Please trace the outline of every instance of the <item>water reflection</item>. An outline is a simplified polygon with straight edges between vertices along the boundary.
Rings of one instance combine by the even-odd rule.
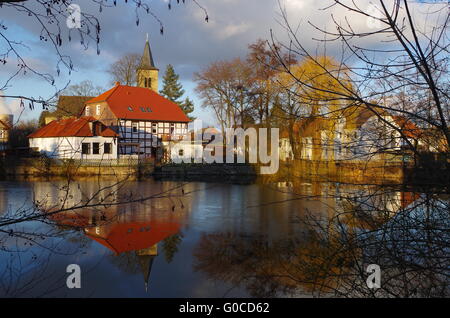
[[[127,184],[103,181],[97,184],[89,182],[85,183],[75,182],[67,186],[57,187],[53,184],[45,183],[35,186],[35,193],[41,198],[45,196],[45,200],[39,200],[41,210],[47,212],[74,206],[92,205],[93,207],[66,211],[48,216],[48,219],[53,221],[57,224],[80,229],[86,237],[102,245],[113,253],[112,261],[125,271],[133,273],[141,270],[144,280],[145,287],[147,291],[154,258],[158,255],[158,244],[162,241],[162,250],[169,263],[178,249],[182,236],[180,232],[190,206],[186,196],[180,196],[186,189],[180,184],[141,183],[133,184]],[[146,200],[130,204],[116,204],[122,202],[144,199],[153,195],[164,193],[163,198],[152,200]]]
[[[296,180],[269,180],[258,184],[244,185],[209,183],[190,183],[152,180],[119,182],[115,180],[96,179],[75,181],[45,181],[0,183],[0,193],[8,204],[8,213],[2,216],[2,221],[32,216],[30,221],[4,226],[0,235],[2,269],[24,271],[23,260],[27,259],[32,266],[26,269],[27,275],[0,275],[2,286],[0,293],[4,296],[144,296],[161,297],[250,296],[265,297],[288,296],[336,296],[347,297],[448,295],[449,260],[448,255],[449,236],[448,197],[437,191],[431,193],[401,185],[364,185]],[[70,263],[81,264],[87,275],[82,291],[65,290],[65,266]],[[365,268],[372,263],[379,264],[383,270],[383,284],[380,290],[367,289]],[[35,277],[47,277],[41,281]]]

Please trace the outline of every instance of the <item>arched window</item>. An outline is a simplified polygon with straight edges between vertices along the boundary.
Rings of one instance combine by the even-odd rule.
[[[147,78],[145,78],[144,81],[144,87],[148,87],[147,84]]]
[[[148,86],[146,87],[151,87],[151,78],[148,78],[147,80]]]

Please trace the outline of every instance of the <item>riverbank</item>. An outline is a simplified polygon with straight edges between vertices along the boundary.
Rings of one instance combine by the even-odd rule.
[[[58,160],[40,157],[32,158],[9,157],[0,160],[0,176],[4,178],[31,177],[51,177],[74,178],[98,176],[105,177],[127,177],[138,178],[152,176],[160,180],[175,180],[217,182],[226,182],[246,184],[251,183],[258,179],[269,179],[278,182],[294,178],[313,181],[366,184],[412,183],[449,184],[450,179],[448,166],[434,162],[430,164],[414,166],[400,162],[378,161],[347,161],[333,162],[304,160],[280,161],[278,173],[271,175],[260,175],[258,165],[242,164],[170,164],[162,165],[156,164],[152,161],[123,160],[107,161],[109,160],[83,162],[72,160]]]
[[[73,160],[57,160],[43,157],[29,158],[11,158],[3,158],[0,163],[0,174],[4,177],[44,177],[78,177],[101,176],[121,176],[119,177],[132,176],[151,175],[154,170],[154,166],[153,162],[134,162],[124,161],[120,162],[104,161],[81,162]]]

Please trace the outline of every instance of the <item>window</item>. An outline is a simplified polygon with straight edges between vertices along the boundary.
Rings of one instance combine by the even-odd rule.
[[[93,154],[99,154],[100,152],[100,144],[98,143],[93,143]]]
[[[137,122],[133,122],[132,125],[132,131],[133,133],[137,133],[138,131],[138,124]]]
[[[146,111],[144,107],[140,107],[140,109],[142,112],[146,112]]]
[[[148,112],[152,112],[151,108],[149,107],[147,107],[146,110]]]
[[[133,111],[133,109],[130,105],[128,108],[129,111]]]
[[[152,133],[155,134],[157,133],[157,125],[158,124],[154,123],[152,125],[153,129],[152,127]]]
[[[147,84],[147,78],[145,78],[144,81],[144,87],[148,87]]]
[[[82,143],[82,154],[85,155],[89,155],[90,153],[90,143]]]
[[[96,115],[100,115],[101,111],[101,105],[97,105],[96,108]]]
[[[179,156],[183,156],[184,155],[184,151],[185,150],[181,149],[179,151]]]
[[[86,116],[90,116],[90,107],[88,106],[86,106],[85,113]]]
[[[104,154],[111,154],[112,152],[112,144],[110,143],[104,143]]]
[[[147,85],[148,83],[147,87],[151,87],[151,78],[148,78],[147,81]]]

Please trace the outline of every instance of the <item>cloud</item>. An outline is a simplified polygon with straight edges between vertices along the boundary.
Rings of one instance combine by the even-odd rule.
[[[101,23],[101,39],[100,44],[101,54],[98,56],[93,42],[86,51],[80,44],[73,33],[72,42],[67,42],[68,28],[63,28],[63,43],[61,53],[72,58],[76,71],[70,75],[64,70],[58,80],[59,85],[63,85],[69,80],[76,82],[85,79],[94,80],[97,85],[106,86],[109,81],[107,70],[109,65],[121,56],[129,52],[139,53],[143,50],[146,34],[148,32],[156,65],[163,71],[168,63],[172,64],[180,75],[182,81],[191,84],[193,73],[202,69],[215,60],[231,59],[238,56],[242,57],[247,53],[248,45],[260,38],[269,39],[271,29],[278,40],[288,43],[289,38],[281,22],[279,5],[286,10],[290,24],[296,29],[298,38],[304,46],[314,52],[318,48],[322,48],[323,44],[314,39],[323,39],[323,34],[308,23],[313,23],[318,27],[331,31],[336,30],[330,14],[342,22],[346,17],[357,30],[368,30],[367,17],[355,15],[345,9],[336,6],[322,11],[333,1],[301,0],[218,0],[197,0],[207,11],[210,22],[205,23],[205,12],[191,1],[178,5],[172,0],[172,10],[167,10],[167,1],[149,2],[157,19],[151,15],[139,14],[139,25],[136,27],[136,15],[131,1],[127,4],[120,0],[116,8],[106,8],[99,14],[98,4],[90,0],[80,2],[82,12],[95,15]],[[52,46],[39,40],[40,29],[35,20],[2,7],[2,23],[13,26],[16,36],[27,42],[30,50],[24,53],[26,58],[34,61],[52,72],[56,70],[57,57]],[[430,26],[434,20],[430,14],[430,6],[412,2],[415,19],[425,28]],[[382,37],[358,39],[359,43],[369,47],[377,47]],[[327,47],[327,54],[339,56],[342,43],[336,42]],[[371,0],[361,0],[356,3],[362,8],[369,8]],[[29,94],[33,88],[23,85],[19,91],[24,94]],[[164,34],[160,36],[160,26],[157,18],[164,24]],[[49,88],[47,94],[54,94],[53,89]],[[192,98],[193,90],[188,91]]]

